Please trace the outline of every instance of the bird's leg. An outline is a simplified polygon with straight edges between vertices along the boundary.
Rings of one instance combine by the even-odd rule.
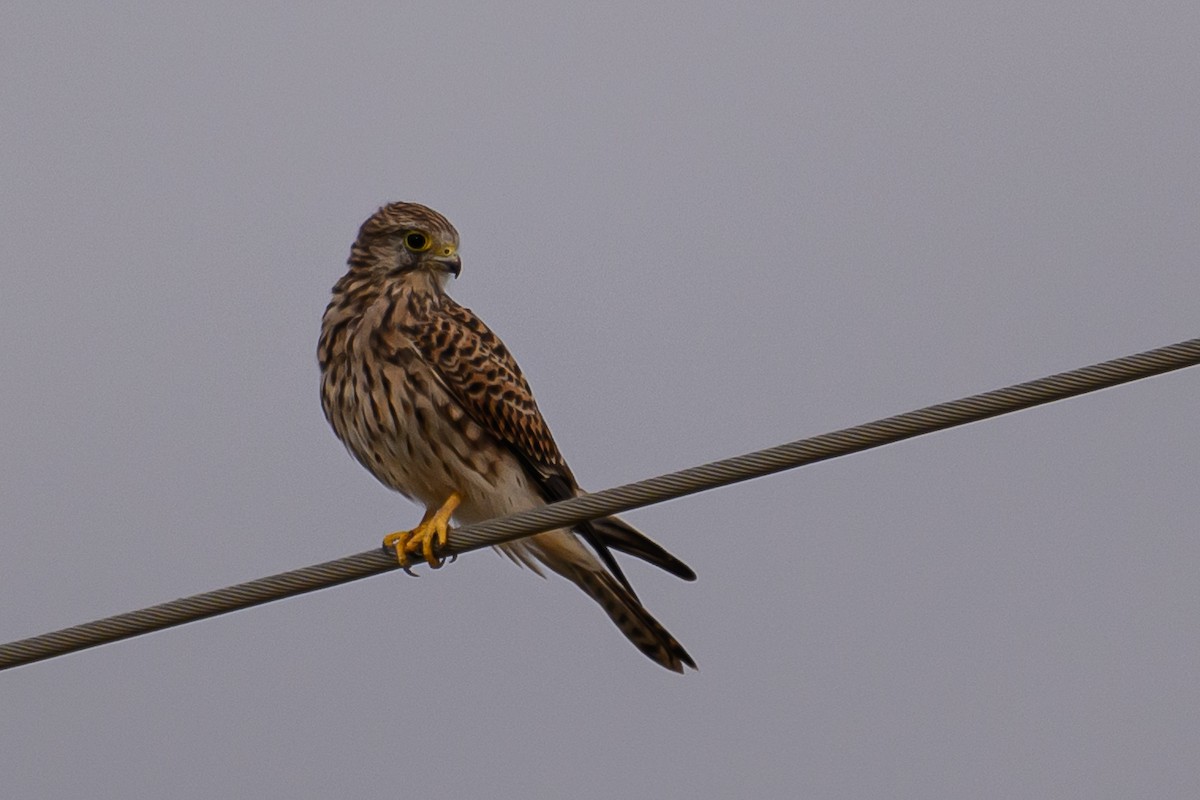
[[[428,508],[418,526],[411,530],[392,533],[383,538],[383,547],[394,549],[400,565],[408,569],[408,554],[420,552],[430,567],[435,569],[442,566],[442,561],[435,555],[435,539],[437,547],[445,546],[448,539],[448,530],[450,518],[461,502],[460,493],[453,491],[439,509]]]

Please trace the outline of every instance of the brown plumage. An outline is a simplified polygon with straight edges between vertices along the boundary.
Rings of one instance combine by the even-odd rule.
[[[324,316],[318,350],[322,379],[322,402],[327,419],[352,454],[384,484],[435,511],[454,493],[458,502],[453,518],[467,525],[574,496],[582,491],[557,447],[517,363],[499,338],[472,312],[454,302],[444,291],[448,277],[459,273],[458,234],[445,217],[417,203],[391,203],[364,222],[351,251],[348,272],[337,282]],[[601,605],[625,635],[647,656],[675,672],[695,664],[683,648],[642,606],[608,548],[635,555],[689,581],[696,577],[689,567],[618,518],[608,518],[500,545],[501,552],[541,574],[542,565],[574,582]]]

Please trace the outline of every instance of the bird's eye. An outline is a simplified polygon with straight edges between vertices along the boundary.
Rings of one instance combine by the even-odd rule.
[[[406,247],[410,250],[416,252],[422,252],[428,250],[431,246],[432,242],[429,236],[419,231],[411,231],[406,233],[403,240]]]

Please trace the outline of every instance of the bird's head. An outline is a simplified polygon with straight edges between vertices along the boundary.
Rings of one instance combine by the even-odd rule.
[[[411,276],[417,280],[430,280],[441,289],[452,274],[456,278],[462,269],[458,252],[459,236],[452,224],[441,214],[423,205],[405,202],[395,202],[384,206],[363,223],[352,249],[349,261],[352,271],[363,271],[379,279]]]

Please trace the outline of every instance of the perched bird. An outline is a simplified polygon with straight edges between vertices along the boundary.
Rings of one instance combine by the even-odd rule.
[[[409,554],[421,553],[432,567],[441,566],[436,547],[446,544],[449,520],[470,524],[573,497],[582,492],[551,435],[517,363],[499,338],[471,311],[452,300],[444,290],[450,276],[459,277],[459,234],[444,216],[420,204],[398,202],[384,206],[363,223],[350,253],[348,271],[337,281],[323,319],[318,348],[323,409],[329,422],[350,453],[384,484],[428,509],[417,528],[388,535],[383,541],[407,567]],[[599,604],[637,648],[664,667],[679,672],[696,665],[682,646],[642,606],[609,550],[616,549],[641,558],[687,581],[696,577],[690,568],[622,520],[609,517],[499,545],[502,552],[540,575],[542,565],[575,583]]]

